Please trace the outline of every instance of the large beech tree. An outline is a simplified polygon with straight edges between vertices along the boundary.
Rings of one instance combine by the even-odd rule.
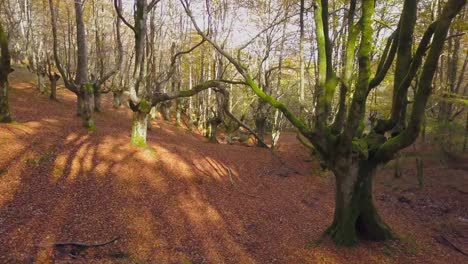
[[[116,18],[117,41],[118,55],[116,65],[108,72],[100,74],[97,78],[89,78],[88,45],[86,33],[86,28],[83,14],[85,1],[79,0],[74,0],[75,17],[76,25],[76,55],[77,59],[76,72],[73,79],[71,74],[66,73],[72,69],[66,69],[61,62],[58,49],[58,42],[56,10],[54,6],[54,0],[49,0],[49,5],[51,12],[51,20],[53,40],[53,53],[56,66],[64,82],[66,88],[76,94],[77,98],[77,114],[82,117],[83,126],[91,130],[95,128],[94,120],[92,114],[94,110],[94,103],[99,107],[99,101],[94,99],[95,93],[100,99],[100,88],[102,84],[118,72],[122,59],[122,45],[120,37],[120,20]]]
[[[204,40],[195,45],[187,51],[174,52],[174,46],[171,48],[172,52],[170,59],[170,63],[165,71],[159,74],[152,72],[154,79],[150,81],[148,78],[148,69],[146,61],[148,58],[146,57],[148,46],[147,40],[148,30],[148,15],[151,11],[161,0],[134,0],[134,24],[132,25],[126,20],[121,11],[122,0],[114,0],[114,5],[119,17],[127,27],[131,29],[134,34],[134,67],[132,72],[131,83],[129,87],[129,101],[130,107],[133,112],[131,143],[136,146],[142,147],[146,145],[149,117],[149,113],[153,107],[164,102],[184,97],[189,97],[211,88],[217,88],[219,89],[221,82],[208,81],[201,83],[189,90],[172,92],[168,93],[163,91],[162,87],[170,81],[174,74],[180,58],[183,55],[188,54],[203,44]]]
[[[333,222],[326,231],[338,245],[353,245],[359,238],[378,241],[394,238],[394,234],[378,214],[373,201],[372,184],[377,168],[391,160],[397,152],[413,143],[418,136],[426,105],[432,90],[432,82],[448,31],[453,19],[466,3],[466,0],[448,0],[439,16],[427,29],[413,54],[413,35],[417,14],[417,0],[405,0],[397,29],[389,38],[387,46],[375,67],[371,57],[374,39],[373,31],[375,0],[350,0],[345,26],[348,33],[340,77],[335,71],[332,44],[329,37],[329,9],[327,0],[314,1],[314,13],[316,44],[318,48],[318,80],[314,88],[318,100],[311,113],[315,113],[313,125],[309,126],[282,103],[265,92],[254,80],[247,66],[237,59],[233,57],[200,28],[190,9],[189,0],[180,0],[200,36],[231,62],[253,92],[267,103],[282,112],[286,117],[310,143],[322,160],[324,165],[334,173],[336,181],[335,212]],[[363,133],[366,104],[371,90],[379,85],[388,73],[393,63],[395,67],[393,96],[391,116],[385,120],[380,120],[367,133]],[[406,114],[408,89],[413,82],[415,86],[415,94],[410,113]],[[336,92],[339,92],[338,111],[332,113],[333,99]],[[357,76],[353,76],[353,71],[357,71]]]
[[[1,22],[0,23],[0,122],[6,123],[13,121],[10,114],[8,92],[8,76],[13,70],[11,67],[11,60],[9,50],[9,44],[7,35],[5,31]]]

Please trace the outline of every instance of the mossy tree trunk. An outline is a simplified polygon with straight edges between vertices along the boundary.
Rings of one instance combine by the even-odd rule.
[[[82,123],[84,127],[91,130],[95,129],[94,121],[92,115],[96,106],[99,111],[100,103],[100,89],[101,85],[118,71],[122,62],[122,45],[120,37],[120,20],[116,19],[118,57],[116,65],[111,71],[105,74],[101,71],[99,80],[90,80],[88,75],[89,71],[88,58],[88,48],[84,15],[85,1],[81,0],[75,0],[74,3],[76,27],[76,74],[74,80],[70,78],[74,75],[66,71],[71,69],[70,65],[65,69],[62,65],[59,54],[58,45],[58,41],[56,12],[53,0],[49,0],[49,4],[52,29],[53,43],[53,53],[56,66],[65,85],[65,87],[77,95],[77,115],[82,117]],[[97,95],[95,100],[95,91],[94,87],[97,87]],[[68,33],[70,37],[71,32]],[[49,67],[49,74],[51,72]]]
[[[9,51],[7,35],[3,28],[3,26],[0,22],[0,56],[1,54],[0,61],[0,122],[5,123],[11,122],[12,120],[10,113],[9,104],[9,99],[8,95],[9,91],[8,79],[8,75],[12,72],[10,55]]]
[[[93,88],[92,84],[85,84],[81,86],[80,93],[81,101],[81,114],[83,125],[83,126],[89,130],[95,130],[95,126],[93,117],[92,112],[93,114],[94,97]]]
[[[176,100],[176,114],[175,116],[176,120],[175,120],[176,122],[176,126],[181,126],[182,122],[181,120],[181,116],[183,109],[183,102],[180,100]]]
[[[379,215],[375,207],[372,194],[373,184],[372,185],[376,170],[376,164],[371,161],[362,161],[340,170],[335,170],[336,183],[335,210],[334,219],[332,225],[328,228],[327,232],[332,238],[336,244],[340,245],[349,246],[355,244],[359,238],[367,240],[380,241],[390,239],[394,237],[388,225],[385,224]]]
[[[131,143],[135,146],[139,147],[143,147],[146,146],[147,139],[148,121],[149,116],[148,113],[138,111],[133,113],[132,128],[131,139]]]
[[[49,0],[49,5],[51,13],[51,18],[53,41],[53,53],[56,67],[57,67],[64,82],[66,88],[73,92],[77,97],[77,115],[81,117],[83,126],[91,131],[95,129],[94,121],[92,116],[93,94],[93,84],[89,82],[88,73],[88,48],[86,38],[86,31],[83,12],[83,0],[75,0],[74,4],[76,24],[77,61],[76,68],[76,75],[74,80],[69,79],[69,74],[67,74],[60,61],[58,49],[58,39],[56,17],[56,12],[53,0]]]
[[[359,237],[372,240],[385,240],[393,237],[389,228],[378,215],[372,199],[372,181],[376,166],[390,161],[399,151],[412,144],[418,136],[427,102],[432,90],[432,82],[452,19],[458,14],[466,3],[466,0],[448,0],[436,21],[429,26],[421,39],[417,49],[412,57],[412,37],[417,8],[413,0],[405,0],[398,28],[402,29],[401,34],[395,33],[381,57],[375,76],[371,79],[372,67],[373,31],[375,0],[361,0],[360,19],[355,23],[355,0],[350,1],[348,29],[350,35],[345,53],[350,56],[346,60],[345,70],[352,71],[357,68],[352,64],[357,64],[358,75],[349,80],[346,73],[338,77],[333,68],[333,51],[328,33],[328,17],[330,13],[327,0],[314,1],[314,15],[317,46],[317,83],[316,88],[317,104],[311,112],[315,114],[313,127],[309,127],[284,104],[267,93],[255,82],[249,69],[241,62],[239,53],[237,59],[233,57],[200,28],[190,9],[188,0],[183,0],[182,4],[199,35],[208,42],[233,65],[253,92],[264,101],[282,112],[286,117],[310,143],[327,168],[335,172],[337,185],[335,218],[328,232],[337,244],[353,245]],[[395,99],[392,105],[392,117],[387,120],[380,120],[367,136],[363,133],[366,103],[370,91],[379,85],[387,74],[393,63],[396,52],[399,56],[397,75],[393,93]],[[341,79],[343,87],[340,102],[339,112],[348,116],[335,116],[335,125],[329,123],[336,88]],[[418,78],[416,90],[407,125],[403,120],[407,113],[403,111],[407,104],[406,96],[408,88]],[[402,133],[392,133],[390,140],[383,136],[395,128],[399,129]],[[358,53],[354,53],[354,42],[359,39]],[[347,96],[351,96],[350,100],[341,100]],[[361,38],[355,38],[359,32]]]
[[[76,29],[77,31],[76,35],[77,43],[77,71],[75,83],[79,85],[78,93],[81,100],[81,113],[82,123],[84,127],[90,130],[94,130],[95,128],[94,122],[92,114],[93,110],[92,106],[94,101],[93,84],[89,83],[88,74],[88,49],[86,39],[86,32],[83,14],[83,4],[81,0],[76,0],[74,5],[75,7]]]

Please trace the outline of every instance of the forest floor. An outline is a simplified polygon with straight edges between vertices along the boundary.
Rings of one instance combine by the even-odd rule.
[[[21,70],[13,74],[11,80],[11,106],[15,124],[0,124],[0,263],[466,263],[468,258],[454,248],[468,252],[468,159],[462,157],[447,162],[436,155],[424,161],[424,188],[418,188],[415,161],[409,157],[401,160],[403,175],[395,180],[391,165],[381,168],[375,182],[375,199],[381,215],[399,236],[400,240],[380,243],[362,242],[351,248],[336,248],[328,237],[321,244],[315,243],[332,219],[334,206],[334,178],[328,173],[320,172],[318,164],[291,134],[282,135],[278,156],[272,155],[268,150],[254,147],[208,143],[205,138],[168,122],[157,120],[148,135],[149,147],[141,150],[130,146],[131,114],[127,108],[112,109],[110,95],[106,95],[103,104],[103,112],[95,114],[97,131],[89,132],[82,128],[80,119],[75,116],[75,96],[61,88],[58,93],[59,102],[52,101],[40,94]],[[98,243],[120,237],[116,242],[100,247],[92,247],[70,255],[70,249],[50,246],[58,241],[67,242]],[[431,152],[431,147],[423,146],[416,153]],[[411,146],[405,153],[415,152]]]

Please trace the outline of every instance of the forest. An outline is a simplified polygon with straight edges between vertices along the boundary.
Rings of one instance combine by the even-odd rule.
[[[38,0],[0,0],[0,263],[396,263],[465,263],[468,259],[468,10],[463,0]]]

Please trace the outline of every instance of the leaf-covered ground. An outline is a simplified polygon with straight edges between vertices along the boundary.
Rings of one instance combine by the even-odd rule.
[[[468,258],[453,248],[468,252],[468,212],[467,208],[468,182],[467,159],[449,163],[436,159],[425,160],[425,187],[418,190],[414,162],[410,157],[402,161],[403,177],[395,180],[391,166],[381,169],[376,180],[375,200],[382,215],[400,237],[399,241],[380,243],[363,242],[353,248],[338,248],[327,238],[320,244],[315,243],[332,219],[334,204],[334,178],[318,170],[318,164],[296,140],[294,134],[287,134],[281,139],[280,160],[265,149],[235,145],[220,145],[209,143],[203,137],[164,121],[155,121],[149,135],[149,148],[142,150],[129,146],[131,112],[126,109],[113,110],[107,94],[103,105],[104,112],[96,114],[97,132],[88,132],[80,127],[80,119],[75,116],[75,97],[63,89],[58,92],[59,102],[54,102],[40,94],[19,70],[12,77],[11,107],[16,123],[0,126],[0,263],[466,263]],[[95,243],[106,241],[119,236],[117,242],[101,247],[93,247],[74,254],[50,246],[57,241]]]

